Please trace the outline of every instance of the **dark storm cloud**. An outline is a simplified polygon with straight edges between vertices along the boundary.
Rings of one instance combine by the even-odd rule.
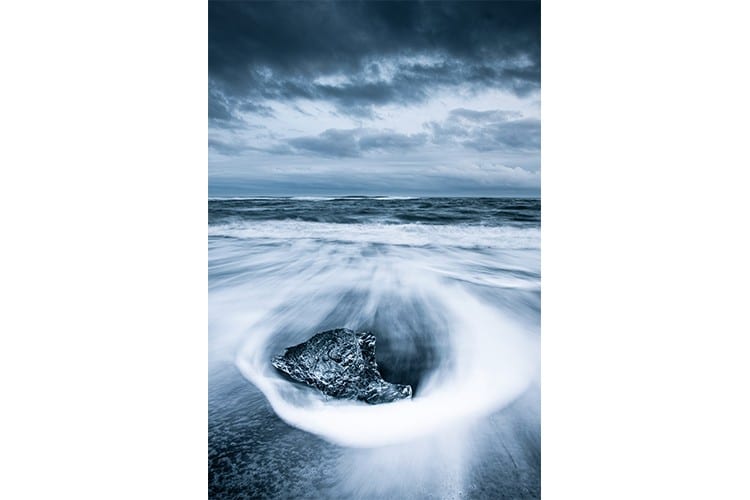
[[[496,110],[479,111],[460,108],[451,111],[447,119],[441,122],[429,122],[423,127],[431,133],[433,143],[440,144],[459,144],[478,151],[494,151],[537,152],[540,148],[540,123],[539,119],[521,118],[520,113],[512,111]]]
[[[474,122],[501,122],[516,118],[520,118],[521,116],[520,112],[515,111],[497,110],[490,110],[482,111],[459,108],[451,111],[449,115],[451,120],[458,118],[468,120]]]
[[[209,90],[208,110],[209,124],[215,127],[222,128],[235,128],[248,126],[242,119],[241,113],[249,113],[261,116],[269,117],[273,116],[273,110],[269,107],[249,100],[245,100],[228,97],[224,94],[214,89]]]
[[[318,135],[293,138],[286,141],[286,144],[267,151],[279,154],[284,154],[305,152],[327,157],[359,157],[368,152],[394,152],[410,150],[422,145],[426,142],[426,134],[407,135],[385,130],[359,129],[329,129]]]
[[[314,153],[322,156],[337,157],[353,157],[360,156],[360,152],[358,144],[358,139],[355,135],[355,131],[330,129],[325,131],[317,136],[300,137],[287,140],[289,145],[296,151],[305,151]]]
[[[381,153],[397,153],[416,150],[429,143],[437,145],[457,145],[478,151],[537,152],[540,146],[540,123],[538,119],[524,119],[519,112],[502,110],[475,110],[459,108],[451,111],[447,119],[441,122],[429,122],[422,125],[426,133],[414,134],[404,134],[393,131],[366,128],[344,129],[329,129],[317,135],[296,137],[284,140],[269,148],[244,147],[245,151],[251,149],[279,155],[299,154],[303,153],[332,158],[352,158]],[[213,149],[222,154],[242,153],[238,146],[218,142]]]
[[[249,149],[241,144],[224,141],[216,139],[209,139],[208,143],[209,149],[223,155],[232,156],[243,153]]]
[[[426,143],[426,134],[419,134],[409,135],[392,132],[378,132],[380,133],[366,135],[360,138],[359,143],[361,151],[369,151],[373,150],[382,151],[403,151],[413,149]]]
[[[536,119],[526,119],[503,123],[494,123],[471,132],[469,139],[462,142],[465,147],[469,147],[478,151],[505,151],[528,152],[540,151],[540,122]]]
[[[268,100],[312,99],[330,101],[344,114],[369,116],[373,106],[392,103],[407,104],[424,101],[435,89],[462,86],[472,89],[497,88],[523,95],[539,87],[539,2],[239,2],[209,2],[209,100],[216,126],[233,123],[241,106],[258,113],[269,112],[264,103]],[[344,75],[345,80],[332,83],[319,78]]]

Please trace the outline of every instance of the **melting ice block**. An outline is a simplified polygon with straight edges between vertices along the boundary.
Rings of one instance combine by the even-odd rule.
[[[361,400],[371,404],[387,403],[413,396],[410,385],[393,384],[384,380],[379,372],[375,356],[375,335],[369,332],[357,332],[341,328],[318,333],[304,343],[286,349],[284,353],[271,359],[273,366],[287,374],[293,379],[311,386],[332,397],[336,398]]]

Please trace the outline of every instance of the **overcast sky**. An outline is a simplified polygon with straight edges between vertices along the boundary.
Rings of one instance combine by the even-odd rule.
[[[362,194],[407,195],[539,195],[540,163],[540,11],[539,2],[288,2],[209,2],[209,196]]]

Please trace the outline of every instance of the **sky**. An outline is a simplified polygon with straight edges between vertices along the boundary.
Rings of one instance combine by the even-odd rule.
[[[540,3],[531,1],[481,2],[209,2],[208,168],[210,196],[393,195],[456,196],[538,196],[540,187]]]

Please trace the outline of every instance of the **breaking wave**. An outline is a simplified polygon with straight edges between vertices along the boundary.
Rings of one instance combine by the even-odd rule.
[[[224,224],[209,227],[209,236],[219,237],[221,236],[246,239],[268,239],[286,242],[303,239],[334,242],[367,243],[390,245],[465,247],[481,247],[501,249],[533,249],[539,247],[540,233],[539,229],[534,227],[521,228],[504,226],[490,227],[461,225],[389,224],[348,224],[290,221],[245,222]]]

